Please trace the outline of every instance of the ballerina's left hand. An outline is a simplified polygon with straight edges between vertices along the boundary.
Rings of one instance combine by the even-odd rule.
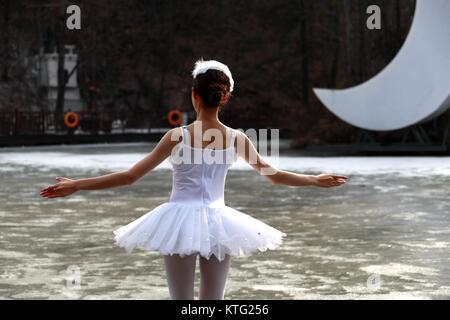
[[[75,182],[76,180],[69,179],[64,177],[55,177],[58,182],[57,184],[43,188],[40,192],[41,197],[51,198],[64,197],[74,193],[77,191],[76,183]]]

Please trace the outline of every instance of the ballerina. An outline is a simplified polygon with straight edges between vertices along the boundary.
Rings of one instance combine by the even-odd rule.
[[[200,288],[199,299],[223,299],[231,257],[248,256],[255,252],[278,248],[286,234],[244,213],[225,205],[224,196],[225,181],[228,170],[240,156],[256,171],[275,185],[333,187],[340,186],[346,182],[347,177],[333,174],[305,175],[277,169],[263,159],[249,138],[242,132],[226,126],[218,120],[218,112],[228,101],[234,88],[234,82],[229,68],[224,64],[214,60],[203,61],[202,59],[196,62],[193,72],[193,85],[191,93],[192,104],[197,114],[197,120],[187,126],[182,126],[169,130],[147,156],[127,170],[97,177],[74,180],[57,176],[57,184],[41,189],[41,196],[49,198],[64,197],[81,190],[97,190],[133,184],[161,163],[168,158],[173,168],[173,184],[169,201],[162,204],[134,221],[113,231],[116,244],[124,248],[129,254],[136,248],[159,252],[163,255],[169,292],[172,299],[194,299],[194,280],[197,256],[200,261]],[[215,138],[213,143],[205,145],[205,141],[211,136]]]

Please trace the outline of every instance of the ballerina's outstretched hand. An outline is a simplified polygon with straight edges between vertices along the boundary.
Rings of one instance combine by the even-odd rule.
[[[324,173],[316,176],[316,186],[326,188],[339,186],[345,183],[348,178],[348,177],[341,175],[339,175],[327,174]]]
[[[49,186],[45,188],[44,188],[40,191],[40,195],[43,197],[49,198],[64,197],[74,193],[77,191],[75,180],[63,177],[56,177],[57,184]]]

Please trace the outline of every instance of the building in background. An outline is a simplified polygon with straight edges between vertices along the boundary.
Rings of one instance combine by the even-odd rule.
[[[55,111],[58,88],[58,54],[55,49],[53,52],[46,53],[42,48],[38,60],[38,86],[45,89],[48,101],[48,111]],[[69,109],[76,112],[81,110],[83,106],[83,102],[81,98],[77,80],[77,72],[76,68],[78,56],[74,51],[74,45],[65,45],[66,50],[64,62],[64,66],[66,77],[69,77],[66,86],[64,107],[65,111]]]

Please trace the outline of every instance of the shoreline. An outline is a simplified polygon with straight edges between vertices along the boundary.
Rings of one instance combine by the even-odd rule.
[[[37,134],[29,135],[0,136],[0,148],[9,147],[41,146],[50,145],[84,144],[105,143],[116,143],[139,142],[155,142],[162,138],[164,134],[163,132],[154,132],[150,133],[133,133],[115,134],[103,135],[99,134],[81,135],[66,135],[68,134],[61,135],[55,134],[35,135]]]
[[[285,150],[308,156],[348,156],[355,155],[378,156],[450,156],[450,146],[443,145],[397,144],[388,145],[370,144],[345,144],[323,145],[311,145],[301,148],[290,147],[290,139],[285,138],[280,140],[280,150]],[[124,143],[155,143],[161,139],[165,132],[153,132],[151,133],[131,133],[104,135],[100,134],[94,135],[30,135],[4,136],[0,136],[0,150],[6,150],[10,148],[34,147],[45,146],[53,147],[73,145],[117,144]]]

